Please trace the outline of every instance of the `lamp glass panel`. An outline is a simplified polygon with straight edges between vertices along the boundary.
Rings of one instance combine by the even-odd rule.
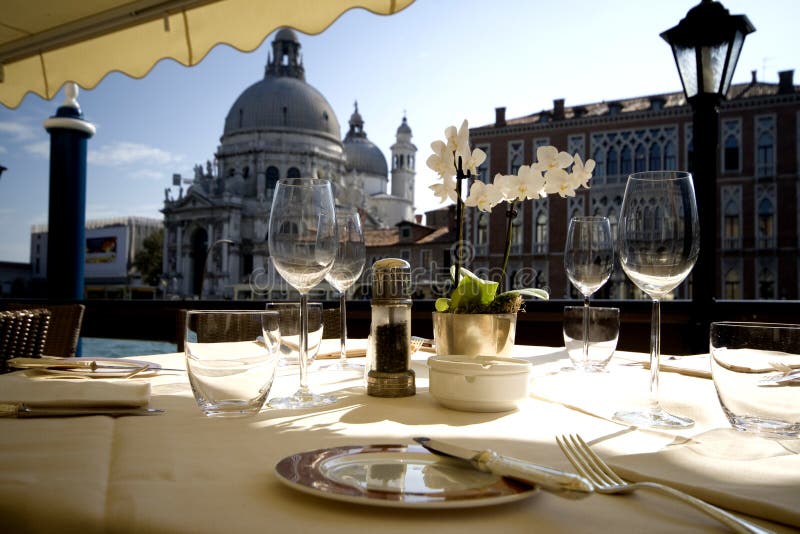
[[[700,51],[702,66],[702,92],[709,94],[719,93],[728,50],[728,42],[710,47],[702,47]]]
[[[691,98],[698,94],[697,73],[697,68],[696,57],[694,48],[688,47],[682,47],[678,45],[673,45],[673,51],[687,98]]]
[[[733,74],[735,70],[745,37],[743,33],[739,31],[736,31],[731,46],[731,50],[726,73],[721,90],[721,94],[726,95],[731,84]]]

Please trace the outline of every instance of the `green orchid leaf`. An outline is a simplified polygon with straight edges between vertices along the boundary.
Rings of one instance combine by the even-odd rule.
[[[447,298],[438,298],[435,302],[435,308],[437,312],[446,312],[450,309],[451,303],[451,299]]]
[[[544,290],[536,288],[526,288],[522,289],[517,289],[508,291],[496,296],[498,297],[509,295],[507,296],[516,295],[529,296],[537,298],[544,300],[548,300],[549,296],[548,292]]]
[[[461,277],[458,285],[452,293],[451,298],[450,308],[454,310],[474,308],[479,305],[485,305],[489,304],[494,300],[499,284],[496,282],[483,280],[467,269],[461,268]],[[455,267],[451,267],[451,274],[455,275]]]

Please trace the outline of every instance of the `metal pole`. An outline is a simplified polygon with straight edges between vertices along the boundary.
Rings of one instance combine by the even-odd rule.
[[[68,83],[65,87],[66,98],[54,116],[44,121],[44,127],[51,136],[49,206],[47,252],[47,296],[52,299],[79,300],[84,299],[85,222],[87,141],[95,132],[95,126],[84,120],[77,101],[78,89],[76,84]]]
[[[719,151],[719,107],[721,99],[719,95],[705,93],[696,96],[689,100],[693,110],[693,151],[692,168],[701,229],[700,253],[692,274],[692,294],[694,330],[693,343],[694,350],[698,353],[708,352],[708,339],[710,324],[713,318],[714,301],[717,295],[719,282],[716,265],[719,257],[717,243],[719,220],[717,196],[717,186]]]

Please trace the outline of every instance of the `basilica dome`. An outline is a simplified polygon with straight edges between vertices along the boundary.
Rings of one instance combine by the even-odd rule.
[[[385,178],[388,174],[387,162],[382,151],[368,139],[363,129],[363,120],[355,104],[355,110],[350,119],[349,124],[350,128],[343,143],[346,159],[346,168],[361,173],[380,176]]]
[[[304,69],[299,56],[299,43],[294,32],[289,29],[283,29],[277,35],[273,45],[274,57],[269,59],[263,79],[250,86],[240,95],[232,106],[226,118],[223,136],[249,131],[275,130],[280,131],[294,130],[326,136],[338,141],[340,140],[340,128],[338,120],[330,105],[322,94],[305,81]]]

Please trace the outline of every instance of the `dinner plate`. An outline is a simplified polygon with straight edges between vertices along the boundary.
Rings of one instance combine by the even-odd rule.
[[[463,462],[435,455],[418,445],[381,444],[344,446],[303,452],[286,457],[277,463],[275,471],[280,481],[290,487],[309,494],[330,499],[375,506],[407,508],[457,508],[496,505],[528,498],[538,491],[538,487],[473,469]]]
[[[8,360],[8,366],[17,369],[31,369],[48,375],[73,377],[108,378],[125,378],[138,369],[145,368],[134,376],[145,376],[161,369],[161,364],[139,360],[112,358],[92,358],[88,357],[68,358],[43,358],[16,358]],[[96,363],[93,367],[92,362]]]

